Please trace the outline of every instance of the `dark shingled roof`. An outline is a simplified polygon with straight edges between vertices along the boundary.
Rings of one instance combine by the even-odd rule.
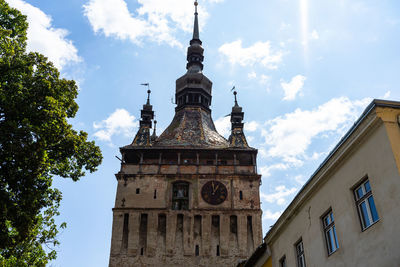
[[[163,146],[161,147],[172,146],[198,147],[201,148],[229,148],[229,142],[215,130],[215,126],[212,120],[210,112],[198,107],[186,107],[176,112],[176,113],[171,123],[168,127],[157,139],[154,143],[152,147]]]

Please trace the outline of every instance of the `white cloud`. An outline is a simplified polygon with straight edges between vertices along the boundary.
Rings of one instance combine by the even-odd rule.
[[[251,79],[255,79],[257,76],[256,72],[252,71],[253,72],[248,73],[248,78]]]
[[[311,39],[316,40],[320,39],[319,38],[319,35],[317,31],[314,29],[311,34]]]
[[[266,75],[262,74],[260,78],[260,84],[266,84],[270,81],[270,77]]]
[[[282,205],[286,203],[287,197],[293,194],[297,191],[297,188],[293,187],[289,189],[284,185],[280,185],[280,186],[275,187],[275,192],[270,194],[266,194],[262,192],[260,192],[261,199],[262,199],[270,203],[275,203],[279,205]]]
[[[265,67],[271,69],[277,69],[278,65],[282,60],[283,53],[280,51],[273,51],[269,41],[263,42],[256,42],[251,46],[246,48],[242,47],[242,40],[238,40],[230,43],[225,43],[219,48],[219,52],[223,55],[227,57],[228,61],[233,65],[237,64],[241,66],[251,66],[256,64],[260,64]]]
[[[138,123],[135,119],[135,116],[131,115],[127,110],[123,109],[116,109],[107,119],[103,120],[99,123],[94,122],[93,127],[97,130],[94,134],[99,140],[111,142],[111,136],[118,134],[122,134],[128,137],[134,137],[135,134],[133,130],[137,127]]]
[[[277,163],[269,166],[263,166],[259,168],[259,170],[262,176],[262,178],[266,178],[271,176],[271,171],[276,170],[286,170],[290,167],[289,166],[288,164],[281,163]]]
[[[383,99],[388,99],[390,97],[391,93],[391,91],[387,91],[383,96]]]
[[[253,71],[249,73],[248,72],[247,77],[251,80],[253,80],[259,77],[258,82],[262,85],[269,84],[271,77],[267,75],[263,74],[259,75],[258,76],[256,72]],[[269,86],[267,89],[268,93],[270,91]]]
[[[231,131],[231,127],[230,116],[224,116],[226,117],[221,117],[217,119],[214,123],[218,133],[227,138],[230,135]]]
[[[266,159],[268,158],[268,154],[267,150],[263,147],[259,147],[258,150],[259,154],[262,158]]]
[[[322,134],[343,133],[355,120],[370,101],[372,100],[368,98],[351,102],[347,97],[341,97],[332,99],[313,110],[306,110],[296,109],[294,112],[279,116],[267,122],[268,130],[263,129],[261,133],[265,138],[266,152],[269,157],[275,157],[282,158],[284,162],[299,166],[303,163],[301,159],[305,157],[305,153],[311,143],[312,139]]]
[[[29,25],[27,32],[27,50],[29,51],[38,52],[46,56],[60,70],[66,65],[70,63],[76,63],[82,60],[78,55],[78,49],[73,45],[72,41],[67,39],[68,31],[61,28],[54,28],[52,25],[52,18],[41,10],[21,0],[7,0],[10,6],[19,10],[22,14],[26,15]]]
[[[132,13],[128,8],[126,0],[90,0],[84,6],[84,13],[87,17],[93,29],[96,33],[101,32],[106,36],[124,40],[128,39],[134,43],[139,44],[145,39],[154,40],[159,43],[166,43],[172,46],[183,47],[181,43],[175,37],[177,29],[182,31],[189,32],[193,30],[193,19],[194,7],[192,1],[180,0],[138,0],[139,7]],[[199,21],[201,29],[208,16],[205,5],[198,5],[200,17]],[[221,2],[221,0],[208,0],[215,3]]]
[[[277,220],[279,218],[282,213],[283,212],[272,212],[269,210],[265,210],[264,212],[263,210],[263,214],[262,219],[265,220]]]
[[[293,100],[295,99],[297,94],[300,93],[303,87],[306,77],[302,75],[297,75],[293,77],[290,82],[286,83],[286,82],[282,80],[281,83],[281,85],[284,91],[285,96],[284,96],[283,100]]]
[[[258,122],[254,121],[249,121],[251,122],[246,122],[244,125],[244,127],[245,131],[252,132],[256,131],[259,127],[260,126]]]

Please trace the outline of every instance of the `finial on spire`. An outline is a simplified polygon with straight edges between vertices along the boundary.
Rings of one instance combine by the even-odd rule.
[[[146,86],[147,86],[148,90],[147,89],[148,98],[147,96],[147,101],[146,105],[150,105],[150,96],[151,90],[149,88],[149,83],[141,83],[141,85]]]
[[[236,90],[232,93],[234,94],[235,102],[235,106],[238,106],[237,99],[237,91]]]
[[[194,12],[195,17],[194,24],[193,36],[193,40],[199,40],[199,32],[198,19],[198,15],[197,8],[198,4],[197,0],[194,2],[195,10],[195,14]]]
[[[151,90],[148,89],[147,92],[148,96],[147,99],[147,103],[145,104],[150,105],[150,96]]]

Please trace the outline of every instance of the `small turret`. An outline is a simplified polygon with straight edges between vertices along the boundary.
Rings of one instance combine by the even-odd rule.
[[[151,137],[151,142],[153,143],[157,138],[156,132],[156,128],[157,120],[154,120],[154,126],[153,133]]]
[[[145,105],[143,105],[143,109],[141,110],[141,114],[140,127],[132,143],[132,145],[139,146],[149,146],[151,145],[151,141],[150,130],[152,127],[152,121],[154,117],[154,112],[152,109],[152,105],[150,105],[150,94],[151,92],[148,88],[147,95],[148,93],[147,101]],[[148,86],[149,86],[148,82],[147,84],[142,84]]]
[[[231,117],[231,134],[229,138],[229,142],[231,147],[236,147],[245,148],[249,147],[246,140],[243,130],[244,122],[243,124],[244,112],[242,112],[242,107],[239,106],[237,100],[237,93],[235,90],[233,94],[234,94],[235,103],[232,108]]]

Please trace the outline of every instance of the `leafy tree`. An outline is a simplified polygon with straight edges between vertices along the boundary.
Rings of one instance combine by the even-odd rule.
[[[0,0],[0,266],[43,266],[50,260],[56,257],[55,246],[59,244],[56,238],[60,228],[64,228],[66,224],[56,225],[54,217],[59,214],[58,209],[62,192],[52,187],[53,176],[58,176],[76,181],[85,175],[85,171],[94,172],[102,160],[101,152],[94,142],[87,140],[87,133],[75,131],[68,122],[68,118],[73,118],[79,108],[75,100],[78,90],[74,81],[60,78],[58,70],[40,53],[26,53],[26,33],[28,26],[26,19],[18,10],[9,7],[5,0]]]

